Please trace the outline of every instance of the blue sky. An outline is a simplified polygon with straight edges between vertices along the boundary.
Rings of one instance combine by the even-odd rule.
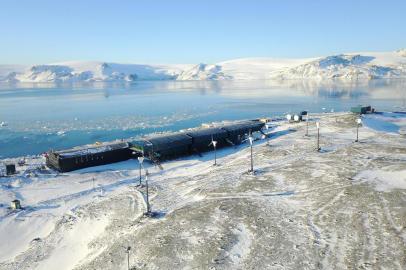
[[[102,0],[72,0],[68,1],[46,0],[19,0],[14,1],[0,0],[0,64],[17,63],[21,64],[44,63],[71,60],[97,60],[134,63],[190,63],[207,62],[212,63],[229,59],[245,57],[308,57],[355,51],[386,51],[406,47],[406,0],[366,1],[362,0],[318,1],[269,0],[233,1],[220,0],[190,1],[118,0],[114,1]]]

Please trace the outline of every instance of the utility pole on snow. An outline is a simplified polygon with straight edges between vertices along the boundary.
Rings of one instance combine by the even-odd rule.
[[[127,269],[130,270],[130,252],[131,248],[129,245],[126,249],[127,257]]]
[[[149,215],[151,212],[149,200],[149,193],[148,178],[149,174],[147,169],[146,172],[145,176],[146,190],[146,198],[147,210],[146,214]]]
[[[218,165],[217,164],[217,160],[216,149],[217,141],[212,141],[212,142],[214,149],[214,166]]]
[[[249,172],[254,173],[253,164],[253,140],[254,140],[252,136],[251,131],[250,134],[248,138],[250,145],[250,168]]]
[[[317,132],[317,151],[320,151],[321,150],[320,145],[320,123],[318,122],[316,122]]]
[[[267,140],[266,145],[269,145],[269,135],[268,131],[269,129],[269,125],[267,124],[265,124],[265,129],[267,130],[266,139]]]
[[[309,121],[308,112],[306,115],[306,132],[305,136],[307,137],[310,135],[308,134],[309,128]]]
[[[142,166],[144,159],[144,157],[142,156],[140,157],[138,157],[139,167],[139,184],[141,187],[142,183]]]
[[[362,122],[361,118],[357,118],[356,122],[357,124],[356,134],[356,138],[355,142],[359,142],[359,127],[361,126]]]

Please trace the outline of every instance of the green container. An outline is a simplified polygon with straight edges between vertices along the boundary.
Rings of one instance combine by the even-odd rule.
[[[352,113],[361,114],[365,114],[371,111],[371,106],[364,106],[358,105],[360,106],[353,107],[352,106],[351,111]]]

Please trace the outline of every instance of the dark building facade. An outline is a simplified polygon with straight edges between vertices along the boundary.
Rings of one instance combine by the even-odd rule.
[[[246,121],[229,124],[222,126],[222,129],[226,130],[228,134],[228,140],[235,144],[239,144],[251,133],[257,132],[261,130],[264,126],[264,123],[259,121],[253,120],[249,120],[251,121]]]
[[[47,153],[46,160],[47,166],[55,169],[61,172],[66,172],[88,167],[102,165],[126,160],[131,158],[131,151],[128,143],[124,142],[122,143],[118,143],[72,149],[60,151],[51,151]]]
[[[182,132],[149,136],[129,143],[125,142],[99,145],[60,151],[51,151],[47,153],[46,161],[47,166],[55,169],[61,172],[66,172],[93,166],[102,165],[122,161],[140,156],[143,156],[159,164],[159,161],[176,158],[187,155],[213,150],[212,140],[217,141],[217,148],[241,143],[251,133],[261,131],[265,123],[258,120],[247,120],[238,122],[223,124],[213,127],[192,129]]]
[[[223,147],[229,145],[227,141],[228,135],[227,131],[221,128],[200,128],[198,129],[190,130],[185,133],[192,138],[191,150],[195,152],[203,152],[208,151],[213,149],[213,146],[211,144],[212,140],[217,141],[217,148]]]
[[[11,175],[16,173],[16,169],[15,164],[6,164],[6,175]]]
[[[191,150],[192,138],[184,133],[178,132],[179,133],[167,134],[161,135],[148,137],[131,143],[132,149],[141,153],[149,159],[154,160],[164,160],[178,157],[180,156],[189,154]]]
[[[218,147],[239,144],[251,133],[260,131],[263,127],[264,123],[254,120],[250,120],[216,126],[216,127],[192,129],[187,131],[148,137],[142,139],[131,143],[131,149],[143,155],[147,158],[156,161],[169,159],[200,152],[209,151],[214,148],[210,144],[212,140],[218,141]]]

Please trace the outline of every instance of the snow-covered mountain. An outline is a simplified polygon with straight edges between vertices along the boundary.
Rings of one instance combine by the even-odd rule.
[[[0,66],[0,81],[15,82],[28,82],[32,83],[39,82],[99,82],[120,82],[140,80],[174,80],[182,71],[191,67],[193,65],[148,65],[126,64],[121,64],[101,62],[67,62],[42,65],[36,65],[31,67],[21,68],[17,71],[13,71],[8,68],[8,74],[5,70],[5,67]]]
[[[324,57],[293,67],[277,71],[271,74],[272,78],[287,79],[350,79],[348,80],[361,79],[392,78],[406,77],[406,63],[405,50],[401,50],[391,53],[376,53],[354,54],[346,54]]]
[[[232,79],[233,77],[225,75],[222,71],[222,66],[218,65],[209,65],[201,63],[197,65],[180,73],[176,78],[178,80],[217,80]]]
[[[65,62],[27,67],[6,65],[0,66],[0,81],[15,82],[91,82],[99,81],[104,82],[123,82],[139,80],[298,80],[364,80],[384,78],[406,78],[406,48],[392,52],[383,52],[349,53],[316,58],[296,59],[250,58],[230,60],[214,64],[159,65],[122,64],[101,62]]]

